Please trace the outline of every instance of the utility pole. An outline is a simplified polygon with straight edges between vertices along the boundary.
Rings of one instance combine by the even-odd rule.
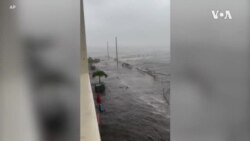
[[[117,41],[117,37],[115,37],[116,49],[116,55],[117,67],[117,71],[118,69],[118,50]]]
[[[107,55],[108,59],[110,59],[109,52],[109,42],[107,40]]]

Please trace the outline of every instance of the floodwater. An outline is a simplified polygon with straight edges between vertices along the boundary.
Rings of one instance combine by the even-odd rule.
[[[170,141],[170,132],[169,91],[169,82],[168,61],[162,61],[158,58],[165,60],[161,57],[156,58],[160,55],[141,55],[137,56],[121,57],[119,65],[117,70],[116,62],[112,59],[108,59],[106,58],[96,65],[98,69],[104,70],[108,74],[108,78],[102,78],[102,80],[106,85],[106,93],[102,95],[102,102],[106,111],[100,114],[100,130],[102,141]],[[121,64],[124,63],[129,64],[129,67]],[[93,84],[98,79],[92,79]]]

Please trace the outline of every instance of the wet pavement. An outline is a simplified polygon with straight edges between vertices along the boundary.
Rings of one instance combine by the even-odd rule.
[[[134,68],[131,69],[124,67],[120,64],[118,70],[115,62],[111,60],[109,61],[105,60],[96,65],[98,69],[104,70],[108,74],[108,78],[102,78],[102,80],[106,85],[106,93],[102,95],[102,102],[105,108],[105,112],[100,114],[100,130],[102,141],[170,141],[170,136],[169,129],[170,127],[169,106],[164,97],[162,89],[163,85],[158,81],[151,76],[145,73],[141,72]],[[164,85],[165,89],[169,89],[169,83],[166,85]],[[96,79],[92,79],[92,82],[98,81],[97,77]]]

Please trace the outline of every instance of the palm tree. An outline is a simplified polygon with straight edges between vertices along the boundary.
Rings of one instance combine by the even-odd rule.
[[[101,83],[101,77],[103,77],[107,78],[108,76],[105,72],[101,70],[96,70],[98,71],[95,71],[92,75],[93,78],[97,76],[99,77],[99,83]]]
[[[89,65],[91,66],[93,64],[94,60],[92,57],[89,57],[88,60]]]

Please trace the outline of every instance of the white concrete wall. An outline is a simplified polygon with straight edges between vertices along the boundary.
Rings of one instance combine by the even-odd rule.
[[[86,40],[85,28],[84,19],[83,7],[83,3],[81,3],[81,60],[82,58],[81,63],[81,141],[100,141],[99,127],[98,126],[95,108],[92,91],[90,84],[88,69],[87,49]]]

